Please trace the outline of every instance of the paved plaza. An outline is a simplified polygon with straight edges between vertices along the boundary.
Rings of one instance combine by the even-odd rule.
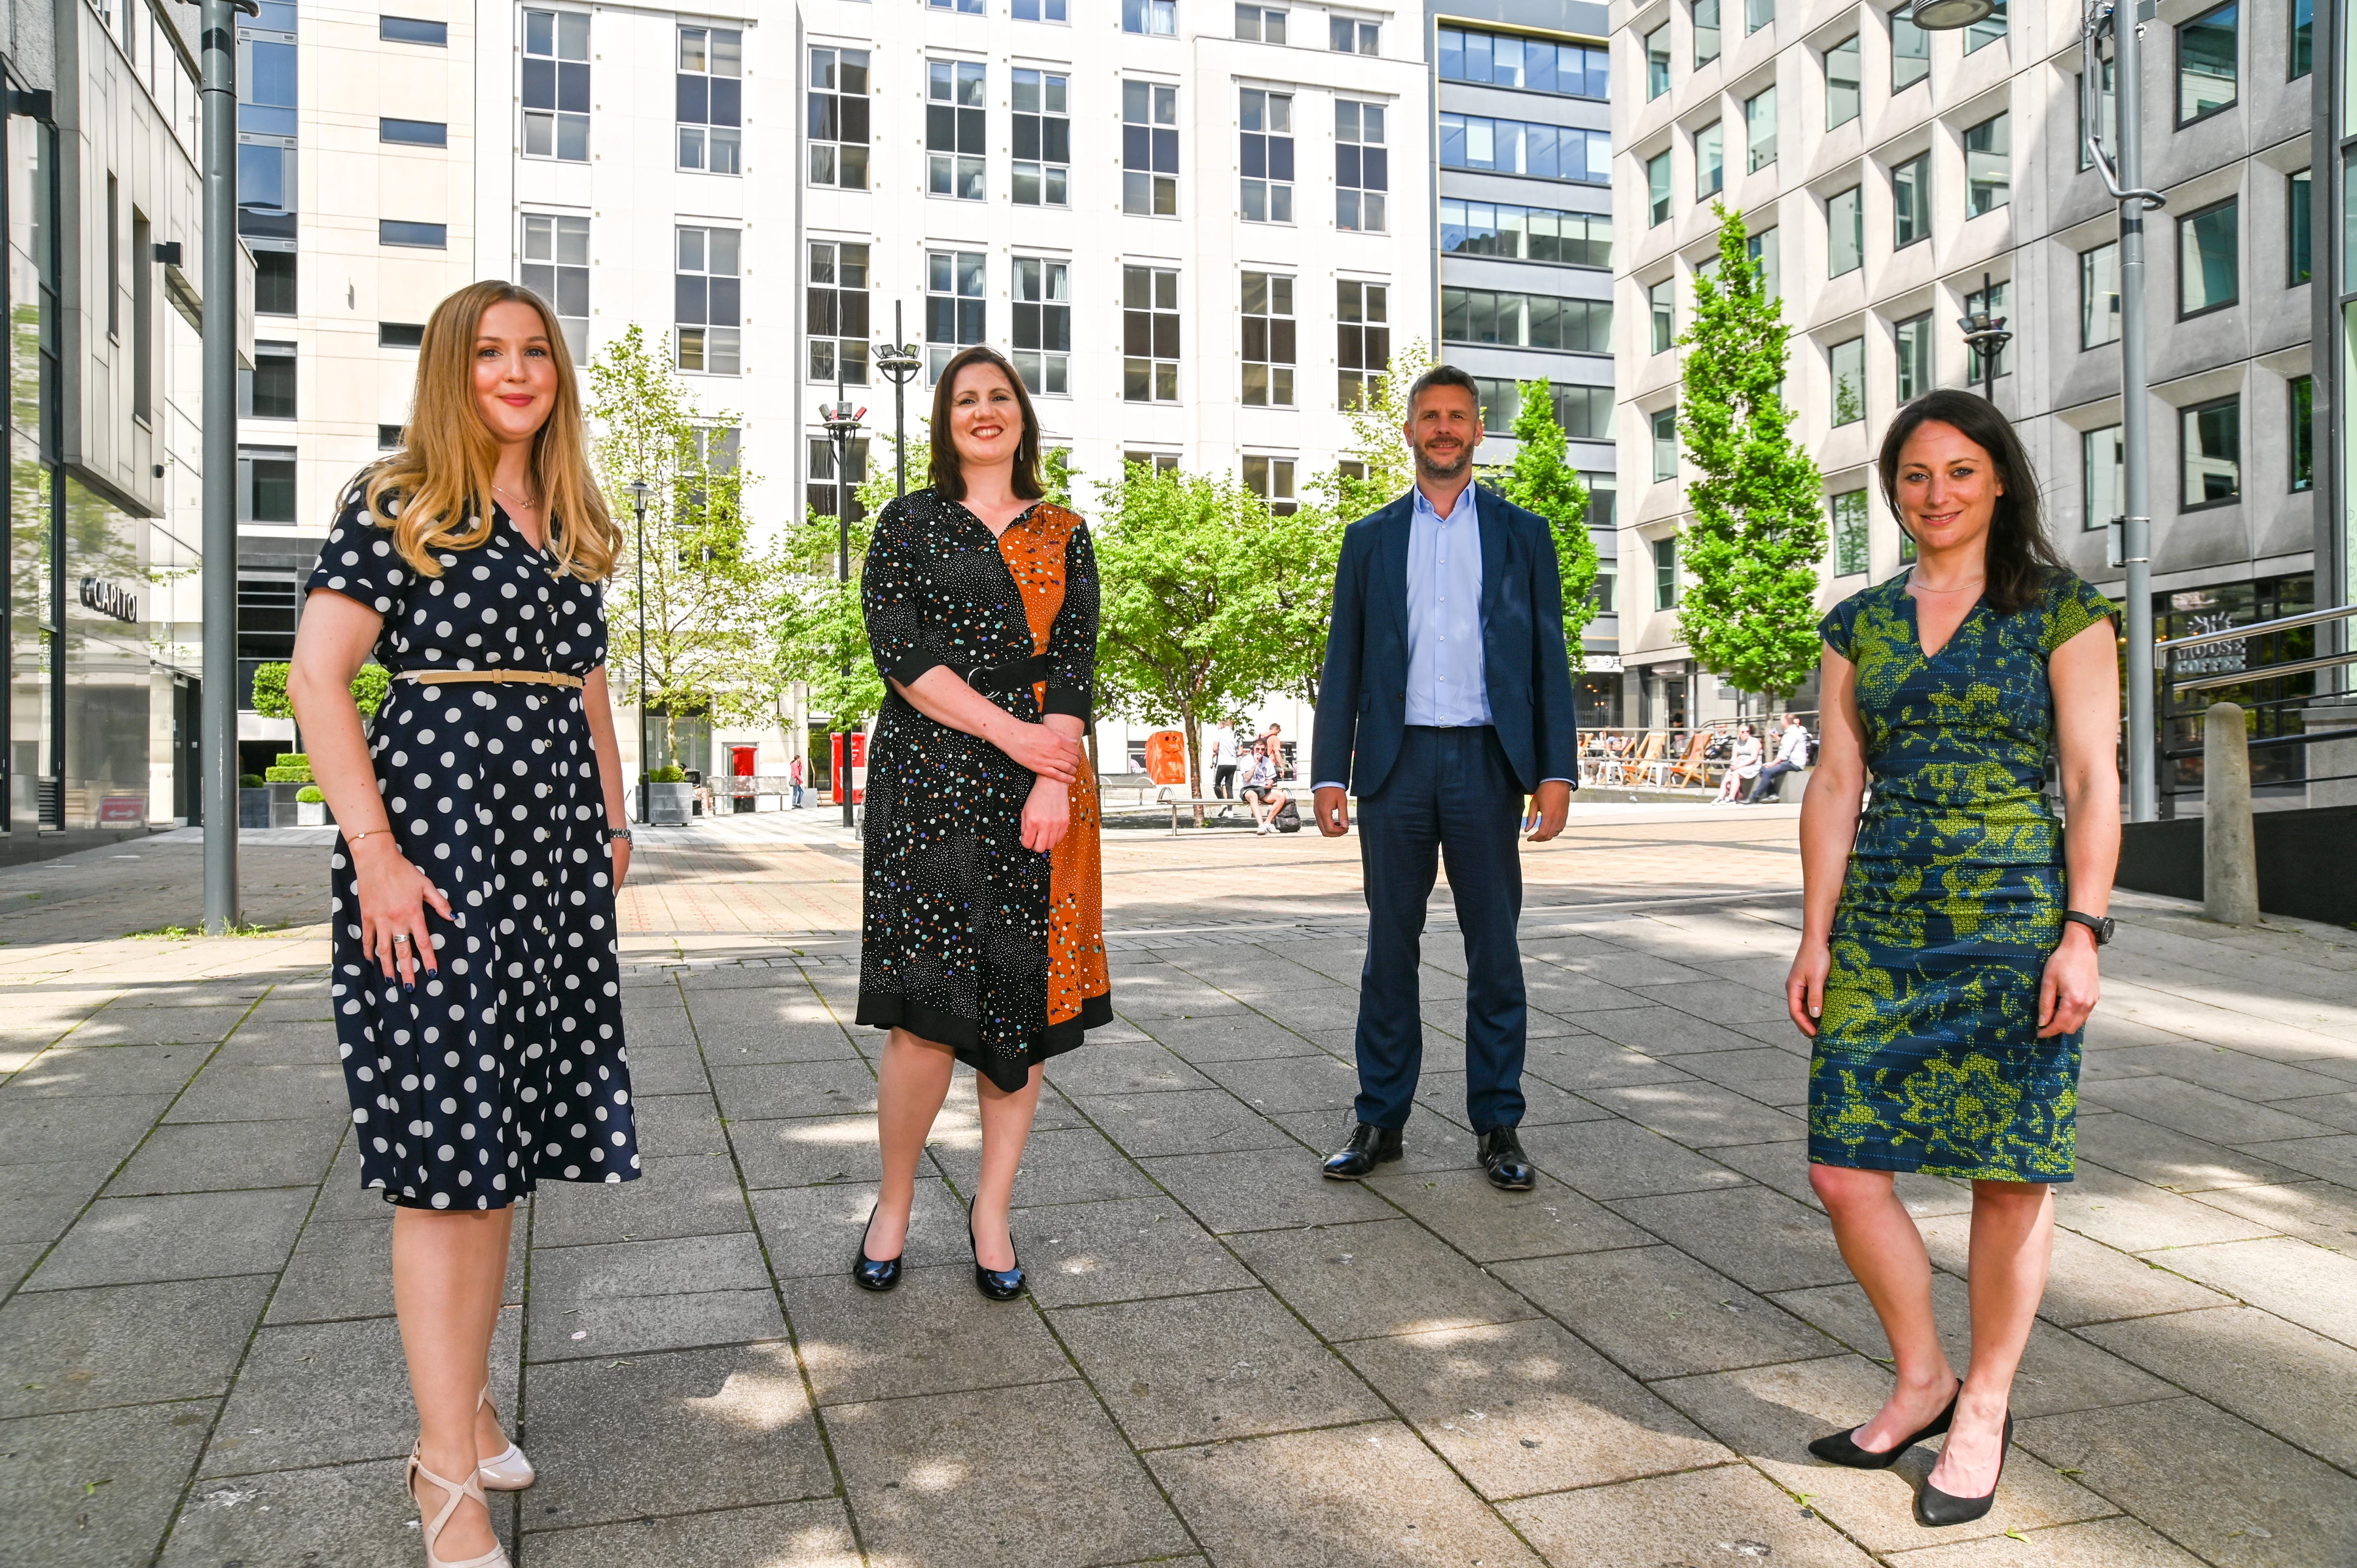
[[[547,1187],[522,1210],[494,1388],[543,1478],[493,1509],[522,1568],[1038,1568],[1148,1563],[1335,1568],[2344,1568],[2357,1562],[2357,934],[2308,924],[2224,929],[2170,901],[2126,894],[2086,1058],[2079,1181],[2062,1190],[2053,1282],[2016,1391],[2020,1434],[1996,1509],[1978,1524],[1932,1533],[1908,1513],[1934,1451],[1878,1474],[1820,1466],[1804,1443],[1875,1408],[1888,1350],[1804,1179],[1805,1047],[1781,1015],[1800,886],[1792,811],[1584,806],[1558,843],[1525,850],[1532,1194],[1491,1191],[1461,1121],[1461,960],[1442,888],[1422,972],[1428,1056],[1406,1160],[1363,1185],[1323,1182],[1315,1162],[1348,1125],[1361,912],[1355,844],[1233,832],[1108,831],[1104,878],[1118,1023],[1054,1065],[1016,1199],[1028,1297],[994,1305],[973,1290],[959,1207],[979,1157],[972,1079],[963,1073],[934,1136],[901,1288],[866,1296],[846,1276],[875,1187],[873,1031],[855,1029],[858,851],[821,812],[737,818],[649,834],[620,908],[644,1180],[623,1187]],[[407,1568],[423,1559],[400,1475],[414,1427],[386,1275],[389,1209],[360,1188],[326,994],[325,831],[248,835],[246,938],[148,936],[197,923],[200,843],[188,832],[0,872],[0,1565]],[[1930,1238],[1954,1357],[1964,1362],[1967,1189],[1937,1178],[1901,1179]]]

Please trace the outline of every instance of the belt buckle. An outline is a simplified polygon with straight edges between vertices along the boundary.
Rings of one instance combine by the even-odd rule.
[[[983,679],[996,675],[998,666],[975,665],[964,673],[963,679],[970,688],[979,693],[988,695],[988,690],[982,684]]]

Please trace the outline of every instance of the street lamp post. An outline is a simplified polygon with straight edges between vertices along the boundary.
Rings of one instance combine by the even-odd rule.
[[[1985,271],[1980,310],[1958,317],[1964,342],[1975,353],[1980,363],[1985,397],[1993,403],[1996,361],[2013,335],[2006,328],[2006,317],[1990,313],[1994,298],[1992,275]]]
[[[902,306],[896,300],[894,342],[884,347],[875,362],[894,383],[895,405],[896,494],[905,498],[907,483],[905,414],[905,386],[923,368],[917,345],[902,338]]]
[[[645,518],[651,488],[641,478],[629,484],[636,526],[636,549],[635,553],[637,613],[638,756],[641,775],[638,791],[640,822],[643,824],[649,822],[651,755],[648,743],[647,645],[645,624]]]
[[[836,401],[820,405],[820,418],[833,446],[838,525],[838,582],[848,585],[848,512],[852,496],[848,472],[849,447],[866,409],[854,410],[844,394],[840,357]],[[854,732],[842,723],[843,714],[834,715],[840,756],[837,775],[845,829],[856,828],[852,757]],[[834,707],[842,709],[848,686],[849,668],[847,661],[839,671],[839,693]]]

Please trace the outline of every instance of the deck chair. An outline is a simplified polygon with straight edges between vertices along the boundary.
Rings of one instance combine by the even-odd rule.
[[[1699,730],[1692,734],[1684,756],[1664,768],[1664,786],[1674,788],[1691,782],[1707,786],[1709,770],[1713,764],[1705,759],[1711,736],[1710,732]]]
[[[1667,734],[1662,731],[1647,731],[1635,749],[1624,753],[1616,771],[1617,777],[1611,781],[1625,784],[1641,780],[1660,766],[1666,746]]]

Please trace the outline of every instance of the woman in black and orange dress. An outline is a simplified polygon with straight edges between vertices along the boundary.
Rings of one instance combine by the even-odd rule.
[[[888,686],[867,765],[862,966],[857,1022],[890,1029],[879,1069],[878,1121],[884,1174],[854,1277],[872,1291],[897,1284],[920,1155],[959,1059],[977,1071],[983,1140],[981,1175],[968,1219],[978,1289],[996,1300],[1019,1294],[1024,1282],[1008,1223],[1013,1184],[1039,1099],[1041,1064],[1113,1018],[1103,935],[1095,784],[1082,747],[1094,688],[1098,586],[1089,533],[1078,515],[1041,499],[1039,425],[1019,377],[995,350],[974,347],[954,357],[936,381],[931,487],[894,502],[880,514],[863,570],[863,607],[876,661]]]

